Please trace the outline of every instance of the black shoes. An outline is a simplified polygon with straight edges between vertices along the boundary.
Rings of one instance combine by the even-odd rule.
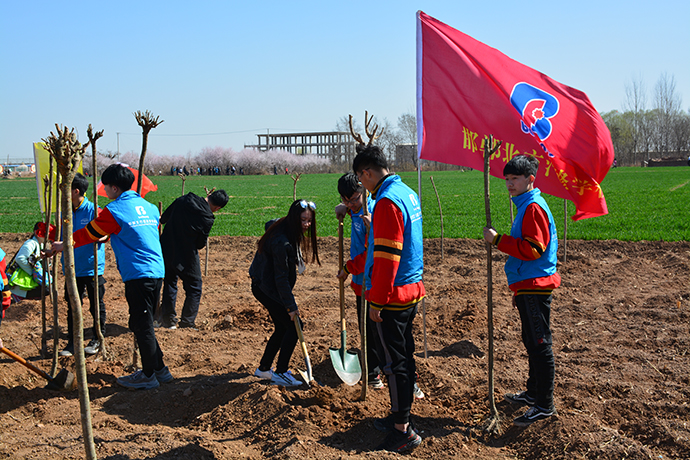
[[[533,423],[537,421],[545,419],[557,413],[554,407],[548,409],[544,409],[536,405],[531,407],[521,416],[514,419],[514,425],[522,427],[528,426]]]
[[[504,400],[514,404],[523,405],[534,406],[535,402],[534,398],[528,395],[526,391],[516,394],[510,393],[504,394]]]
[[[394,428],[392,430],[384,440],[377,448],[376,450],[383,450],[400,453],[408,451],[413,449],[421,444],[422,439],[414,430],[412,426],[408,426],[407,432],[402,432]]]

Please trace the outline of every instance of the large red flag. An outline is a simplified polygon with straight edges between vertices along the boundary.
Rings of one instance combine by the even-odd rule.
[[[483,170],[483,138],[491,134],[504,145],[491,158],[490,171],[493,176],[502,177],[503,166],[516,154],[528,154],[536,157],[540,163],[536,186],[546,193],[573,201],[577,210],[573,220],[605,215],[608,211],[600,185],[614,160],[614,151],[609,130],[584,93],[564,85],[529,67],[419,11],[417,25],[417,107],[418,133],[421,141],[420,158]]]

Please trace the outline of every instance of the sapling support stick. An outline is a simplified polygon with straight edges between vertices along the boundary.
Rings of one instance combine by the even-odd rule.
[[[205,252],[205,259],[204,276],[206,277],[208,273],[209,251],[210,241],[207,237]],[[209,191],[207,187],[203,186],[207,197],[211,195],[216,189],[216,187],[214,187]]]
[[[566,263],[567,251],[567,229],[568,221],[567,223],[568,218],[567,201],[567,199],[564,199],[564,225],[563,248],[563,257],[562,261],[564,265]]]
[[[297,200],[296,199],[296,191],[297,183],[300,179],[301,175],[301,173],[297,173],[292,175],[291,176],[293,180],[293,201]]]
[[[487,254],[487,308],[488,340],[489,344],[488,351],[488,377],[489,383],[488,398],[490,413],[485,425],[485,431],[492,433],[497,433],[500,429],[500,419],[498,411],[496,407],[494,396],[494,331],[493,324],[492,259],[492,245],[486,242]],[[500,147],[501,141],[494,144],[493,134],[484,138],[484,177],[486,224],[487,228],[492,228],[492,224],[490,204],[489,176],[490,168],[490,158]]]
[[[430,179],[437,198],[438,205],[439,209],[440,218],[441,240],[441,260],[444,261],[444,226],[442,208],[440,198],[432,175]]]

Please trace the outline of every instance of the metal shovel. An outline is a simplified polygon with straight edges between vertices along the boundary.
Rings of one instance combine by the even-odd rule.
[[[23,358],[17,355],[3,346],[4,347],[0,347],[0,351],[31,370],[48,381],[46,388],[48,389],[62,391],[70,391],[76,388],[76,380],[74,374],[64,368],[54,377],[51,376],[47,373],[28,362]]]
[[[339,280],[340,296],[340,311],[341,333],[341,348],[330,347],[329,350],[333,366],[337,374],[345,384],[352,386],[359,382],[362,374],[358,356],[358,354],[351,351],[347,351],[346,344],[346,326],[344,300],[344,280]],[[344,260],[343,237],[343,222],[341,218],[339,225],[339,265],[342,269]]]
[[[313,382],[312,368],[309,356],[307,350],[300,322],[299,316],[294,316],[294,322],[298,336],[302,351],[304,357],[307,370],[306,371],[299,370],[299,372],[306,384],[309,385],[312,380]]]

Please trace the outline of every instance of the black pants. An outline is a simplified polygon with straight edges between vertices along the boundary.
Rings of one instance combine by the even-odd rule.
[[[254,296],[267,310],[274,324],[275,329],[267,343],[262,357],[260,361],[260,370],[267,370],[271,368],[274,358],[278,355],[275,372],[280,373],[286,372],[296,344],[298,339],[296,329],[293,321],[291,320],[286,308],[281,304],[268,297],[256,284],[252,284],[252,292]]]
[[[182,325],[190,326],[194,326],[198,313],[202,290],[202,281],[199,270],[190,274],[170,267],[166,267],[163,289],[163,294],[161,308],[161,319],[164,325],[173,325],[177,323],[175,308],[178,289],[178,278],[182,280],[185,298],[179,321]]]
[[[161,370],[164,366],[163,355],[156,338],[153,323],[153,312],[158,300],[163,279],[143,278],[125,282],[125,296],[129,306],[129,327],[135,335],[139,348],[142,364],[142,369],[145,375],[151,376],[155,370]]]
[[[527,382],[527,394],[534,398],[537,406],[547,409],[553,407],[553,397],[555,374],[555,362],[552,347],[552,336],[550,328],[550,307],[553,296],[549,295],[522,294],[514,297],[520,315],[522,326],[522,340],[528,354],[529,364],[529,376]]]
[[[376,327],[376,323],[369,317],[368,312],[366,312],[367,328],[367,368],[369,381],[379,375],[382,371],[383,366],[380,359],[377,344],[380,341],[378,332]],[[362,296],[356,296],[357,314],[358,322],[361,332],[361,312]]]
[[[404,424],[409,422],[411,407],[414,398],[413,394],[416,375],[416,366],[414,358],[415,345],[412,331],[413,323],[417,310],[416,306],[401,311],[387,310],[381,310],[382,322],[376,324],[380,339],[380,355],[385,360],[383,369],[388,379],[389,391],[391,402],[391,407],[395,424]]]
[[[94,276],[76,277],[77,292],[80,299],[84,298],[86,292],[90,303],[90,310],[93,320],[92,334],[94,339],[98,337],[97,332],[96,313],[96,308],[94,296]],[[104,301],[105,285],[106,281],[101,274],[98,279],[99,310],[100,330],[105,337],[106,313],[106,309]],[[67,319],[69,343],[73,343],[73,317],[71,305],[66,285],[65,286],[65,298],[68,308]]]

